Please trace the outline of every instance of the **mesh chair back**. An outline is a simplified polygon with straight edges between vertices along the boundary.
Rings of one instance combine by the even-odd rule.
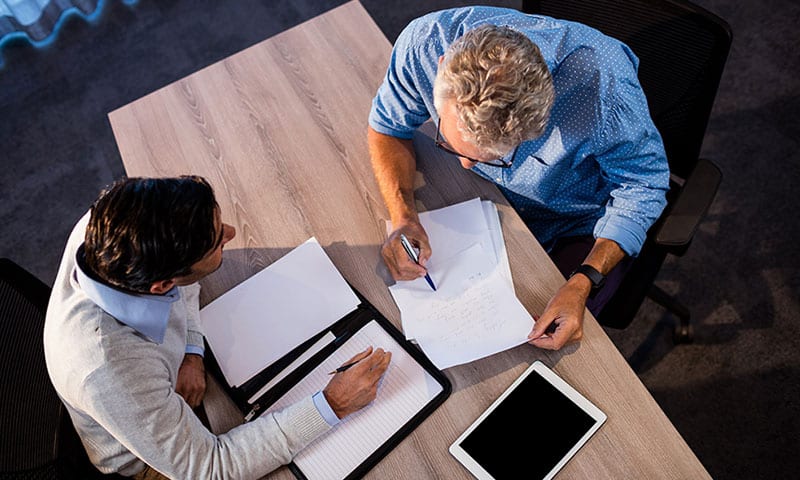
[[[45,365],[42,335],[45,315],[50,289],[41,281],[8,259],[0,259],[0,369],[3,377],[0,381],[0,477],[9,478],[10,472],[28,471],[27,478],[41,478],[46,472],[34,470],[55,460],[57,452],[56,439],[63,407],[50,382]]]
[[[730,27],[724,20],[697,6],[683,0],[536,0],[523,2],[523,11],[584,23],[626,43],[640,59],[639,78],[648,101],[652,117],[664,140],[671,173],[685,179],[694,167],[698,159],[711,110],[732,38]]]

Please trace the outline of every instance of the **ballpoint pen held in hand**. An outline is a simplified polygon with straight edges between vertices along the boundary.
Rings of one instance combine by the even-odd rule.
[[[337,368],[329,373],[329,375],[333,375],[339,373],[341,373],[347,370],[351,367],[358,363],[358,361],[348,363]]]
[[[400,240],[403,247],[411,260],[412,260],[419,265],[419,258],[417,253],[406,236],[401,233],[400,236]],[[436,288],[428,272],[425,273],[425,279],[432,289],[436,292]]]

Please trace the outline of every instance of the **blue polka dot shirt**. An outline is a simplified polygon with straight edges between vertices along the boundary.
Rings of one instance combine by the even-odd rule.
[[[511,168],[506,169],[478,164],[472,171],[497,184],[543,246],[549,249],[558,237],[591,234],[616,241],[627,254],[637,255],[644,241],[646,232],[664,208],[669,179],[668,166],[661,138],[650,117],[647,103],[637,77],[638,59],[626,45],[584,25],[540,16],[529,15],[510,9],[487,7],[467,7],[430,13],[411,22],[399,36],[394,46],[387,74],[374,99],[369,118],[370,127],[380,133],[409,140],[417,128],[429,119],[439,120],[433,101],[433,85],[439,58],[453,42],[466,31],[485,23],[509,26],[527,35],[540,49],[553,77],[556,97],[545,134],[520,145]]]

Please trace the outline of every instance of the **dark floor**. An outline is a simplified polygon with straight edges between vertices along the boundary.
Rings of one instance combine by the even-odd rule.
[[[670,335],[673,318],[648,301],[628,330],[607,332],[715,479],[795,479],[800,468],[800,328],[796,319],[800,314],[799,196],[793,191],[800,178],[800,33],[800,4],[795,0],[697,0],[700,4],[730,22],[735,38],[708,131],[704,154],[718,163],[725,173],[721,190],[689,253],[678,261],[668,260],[657,283],[692,307],[696,341],[690,345],[673,346]],[[66,234],[101,188],[125,173],[106,114],[171,82],[331,8],[343,1],[299,0],[293,2],[185,0],[142,0],[130,7],[117,0],[108,0],[97,20],[92,25],[76,18],[68,20],[54,44],[40,51],[20,41],[6,46],[0,74],[0,137],[2,169],[0,184],[0,256],[10,257],[52,285]],[[429,11],[468,2],[363,0],[364,5],[391,41],[411,18]],[[519,2],[490,2],[516,8]]]

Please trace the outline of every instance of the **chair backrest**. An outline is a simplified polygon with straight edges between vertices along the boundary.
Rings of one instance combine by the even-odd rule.
[[[55,460],[57,434],[63,407],[49,379],[45,363],[42,336],[45,314],[51,289],[34,276],[8,259],[0,259],[0,370],[2,374],[0,385],[0,465],[0,472],[31,470],[42,467]]]
[[[47,372],[44,354],[43,337],[44,322],[51,289],[32,274],[9,259],[0,258],[0,477],[4,480],[84,480],[102,478],[109,480],[123,477],[116,475],[102,475],[90,462],[63,404],[52,385]]]
[[[685,0],[522,0],[523,11],[579,22],[590,26],[627,44],[640,59],[639,78],[648,101],[652,117],[664,140],[671,173],[684,180],[697,162],[714,100],[732,39],[731,29],[725,20]]]

